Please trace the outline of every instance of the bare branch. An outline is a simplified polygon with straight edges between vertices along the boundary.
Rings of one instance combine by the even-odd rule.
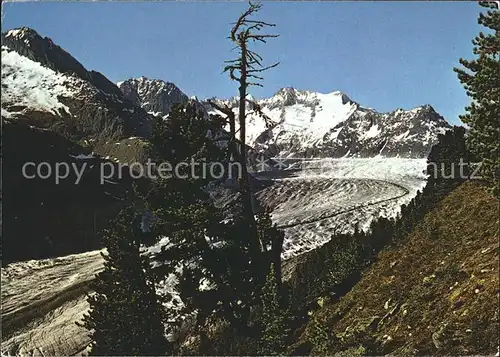
[[[264,26],[274,27],[276,26],[275,24],[267,23],[263,21],[246,20],[246,23],[251,23],[260,24]]]
[[[279,62],[278,62],[274,64],[260,69],[252,69],[247,71],[247,73],[251,73],[262,72],[268,70],[277,66],[281,63]]]
[[[259,30],[263,28],[263,25],[258,23],[253,25],[252,25],[248,27],[245,31],[246,33],[250,33],[250,31],[254,29]]]
[[[230,66],[226,66],[223,71],[223,73],[229,71],[229,74],[231,79],[237,81],[241,81],[241,78],[234,75],[234,71],[239,69],[238,67]]]
[[[276,38],[280,36],[278,35],[256,35],[250,34],[245,37],[248,39],[250,39],[254,41],[259,41],[265,43],[266,43],[266,40],[264,39],[271,38]]]
[[[231,31],[231,35],[230,36],[233,42],[237,42],[237,38],[236,35],[241,26],[245,25],[246,18],[256,12],[261,8],[261,4],[252,4],[249,0],[249,8],[239,17]]]
[[[261,35],[257,34],[252,34],[250,33],[248,38],[275,38],[280,36],[276,34],[265,34]]]
[[[261,80],[265,79],[262,77],[251,74],[249,74],[248,73],[247,78],[253,78]]]
[[[250,59],[249,63],[254,63],[260,66],[262,66],[261,61],[263,60],[261,56],[257,54],[252,51],[247,51],[247,54]]]
[[[263,60],[262,56],[261,56],[255,52],[250,50],[248,50],[247,53],[253,57],[254,57],[260,60]]]

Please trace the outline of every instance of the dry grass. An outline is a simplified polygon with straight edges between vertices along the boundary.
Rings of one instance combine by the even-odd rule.
[[[337,303],[327,304],[316,313],[326,320],[326,329],[339,338],[332,353],[362,346],[368,354],[425,355],[447,355],[496,354],[499,342],[499,201],[489,195],[479,183],[467,182],[459,187],[441,201],[437,208],[429,213],[400,246],[386,249],[380,253],[378,259],[368,270],[358,284]],[[307,328],[294,348],[310,344]]]

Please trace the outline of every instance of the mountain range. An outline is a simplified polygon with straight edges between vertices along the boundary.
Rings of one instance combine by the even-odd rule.
[[[114,84],[101,73],[86,69],[83,65],[49,38],[40,36],[34,29],[21,28],[2,33],[2,117],[6,120],[14,120],[40,129],[53,131],[80,143],[91,151],[126,162],[139,159],[147,154],[140,151],[130,154],[130,140],[121,145],[121,141],[131,137],[135,148],[149,136],[152,122],[155,116],[165,117],[175,103],[181,103],[192,100],[208,113],[218,113],[207,102],[188,97],[175,84],[157,79],[140,78],[130,79]],[[370,157],[375,156],[413,158],[424,158],[439,135],[451,126],[428,104],[409,110],[397,109],[389,113],[380,113],[373,109],[364,107],[351,99],[346,94],[336,91],[326,94],[292,88],[282,88],[269,98],[256,101],[268,117],[265,121],[248,107],[247,130],[247,145],[270,156],[289,157]],[[212,98],[217,103],[237,110],[238,98],[223,99]],[[116,150],[120,144],[124,150]]]
[[[123,206],[123,198],[130,187],[130,178],[109,181],[102,185],[95,183],[96,171],[79,185],[58,185],[48,180],[28,180],[20,174],[24,162],[72,162],[79,165],[84,161],[122,163],[145,162],[149,156],[149,138],[153,122],[158,118],[167,119],[173,104],[191,101],[207,114],[218,114],[208,101],[186,96],[174,83],[142,77],[114,83],[98,72],[86,69],[80,62],[49,38],[40,36],[35,30],[25,27],[2,33],[2,96],[1,111],[3,131],[3,197],[5,221],[9,223],[4,228],[4,263],[15,260],[66,254],[95,249],[100,246],[97,234]],[[429,104],[410,110],[398,109],[389,113],[380,113],[360,105],[341,92],[323,93],[284,88],[269,98],[256,101],[266,116],[266,120],[256,114],[249,103],[246,142],[249,152],[263,153],[265,157],[298,158],[382,157],[425,158],[438,135],[451,127]],[[213,102],[237,110],[238,98],[221,99],[211,98]],[[273,160],[267,166],[250,167],[251,171],[273,169]],[[256,164],[255,154],[248,163]],[[42,237],[33,244],[33,237]]]
[[[409,110],[398,109],[389,113],[380,113],[373,109],[366,108],[350,99],[346,94],[337,91],[326,94],[289,88],[283,88],[271,97],[257,101],[262,111],[268,118],[264,119],[253,111],[249,105],[249,116],[247,120],[247,143],[258,150],[266,151],[270,156],[311,158],[312,157],[369,157],[378,156],[387,157],[420,158],[426,157],[430,147],[435,143],[438,135],[450,127],[446,120],[435,111],[429,104]],[[225,105],[237,111],[238,97],[227,100],[216,100],[218,105]]]

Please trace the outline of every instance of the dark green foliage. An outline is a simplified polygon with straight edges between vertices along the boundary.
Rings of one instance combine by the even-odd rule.
[[[467,142],[472,152],[479,157],[482,163],[482,175],[493,185],[493,192],[498,198],[500,194],[500,69],[500,37],[498,31],[500,31],[500,12],[498,8],[498,2],[492,1],[486,1],[479,4],[489,10],[479,15],[478,23],[487,29],[487,34],[481,32],[472,42],[474,46],[473,51],[476,58],[471,60],[460,59],[460,64],[465,68],[455,68],[459,79],[472,101],[470,105],[466,107],[466,113],[459,118],[470,127]]]
[[[446,195],[459,185],[468,179],[474,173],[474,158],[467,149],[465,135],[465,128],[456,126],[444,134],[439,135],[437,144],[433,146],[428,156],[427,163],[427,167],[428,181],[422,192],[418,192],[415,198],[412,199],[409,204],[402,206],[400,216],[394,224],[394,229],[392,241],[397,242],[404,238],[423,217],[428,212]]]
[[[272,223],[270,210],[266,208],[266,209],[260,212],[256,215],[257,233],[258,240],[263,245],[262,249],[263,253],[261,257],[263,261],[263,267],[267,266],[270,261],[273,265],[275,274],[275,278],[279,286],[282,282],[281,261],[281,256],[284,239],[284,232],[278,229],[276,225]],[[264,277],[267,272],[266,270],[260,270],[259,276]]]
[[[104,271],[98,274],[92,285],[93,294],[89,295],[88,300],[90,307],[90,312],[84,315],[83,323],[79,324],[90,331],[91,345],[91,355],[101,356],[106,355],[162,355],[168,352],[168,345],[164,335],[164,329],[163,322],[165,315],[164,309],[158,301],[155,290],[154,281],[149,266],[148,260],[140,255],[138,237],[138,228],[130,223],[136,221],[134,208],[130,207],[123,210],[106,233],[105,240],[107,254],[102,254],[105,260]]]
[[[263,355],[281,355],[285,350],[287,346],[287,340],[290,333],[289,320],[287,314],[288,310],[282,309],[280,302],[280,288],[276,279],[275,269],[272,263],[270,270],[266,278],[266,282],[262,290],[262,315],[260,321],[262,328],[262,332],[259,353]]]
[[[431,150],[428,156],[427,163],[428,183],[424,190],[424,196],[434,196],[433,204],[452,190],[459,184],[465,181],[474,171],[471,162],[473,159],[466,146],[466,133],[464,128],[456,126],[444,134],[439,135],[439,141]]]
[[[308,310],[311,306],[315,307],[317,297],[327,294],[343,295],[345,288],[351,286],[352,279],[355,279],[364,264],[364,250],[361,242],[365,239],[360,231],[356,237],[348,234],[340,234],[336,235],[327,243],[311,252],[306,253],[304,261],[296,266],[292,283],[292,304],[295,309],[303,313]]]
[[[204,349],[195,353],[195,355],[226,356],[254,356],[258,355],[259,340],[257,336],[247,336],[240,334],[236,334],[233,327],[225,321],[218,321],[213,332],[209,342]]]
[[[155,241],[167,235],[171,244],[154,258],[163,263],[156,273],[163,276],[174,273],[178,276],[179,282],[178,290],[185,305],[185,313],[197,311],[198,325],[203,325],[206,318],[214,315],[228,322],[237,330],[247,330],[252,309],[260,304],[260,290],[264,283],[270,260],[277,260],[279,265],[283,235],[273,226],[268,214],[264,212],[257,216],[256,232],[249,229],[247,221],[241,216],[231,219],[225,219],[222,211],[215,207],[206,189],[206,185],[215,180],[208,171],[206,176],[195,176],[186,178],[170,177],[155,180],[153,188],[145,194],[146,208],[154,218],[151,235]],[[185,162],[219,162],[226,154],[214,144],[213,137],[207,137],[207,131],[215,133],[220,123],[217,117],[206,117],[199,113],[193,105],[189,104],[174,107],[166,121],[158,121],[154,128],[152,144],[159,159],[174,163]],[[265,246],[257,255],[252,248],[258,237]],[[200,288],[202,282],[204,287]]]
[[[155,153],[155,157],[159,162],[166,161],[174,165],[180,162],[185,162],[189,163],[191,158],[195,160],[211,160],[216,161],[222,158],[223,151],[218,148],[216,144],[215,137],[216,133],[222,129],[222,123],[217,116],[213,116],[209,117],[202,112],[194,102],[189,102],[184,104],[174,104],[171,111],[166,119],[160,118],[157,119],[153,128],[151,142]],[[200,171],[194,171],[199,177]]]
[[[179,288],[182,299],[186,304],[186,312],[198,311],[198,323],[203,324],[205,318],[213,314],[231,323],[232,327],[241,332],[248,326],[252,308],[260,304],[260,288],[263,284],[266,272],[265,263],[258,265],[251,264],[251,256],[249,252],[249,241],[251,236],[243,220],[224,221],[219,211],[208,204],[191,204],[187,208],[165,211],[160,208],[153,210],[156,220],[152,230],[157,237],[163,235],[168,226],[171,230],[170,241],[175,243],[155,258],[165,263],[158,270],[158,274],[165,275],[174,272],[177,266],[182,265],[183,269],[179,277]],[[200,289],[200,284],[203,280],[208,285],[208,289]],[[255,266],[261,267],[257,272]]]
[[[155,218],[152,228],[152,234],[159,239],[167,235],[172,244],[155,258],[163,263],[157,273],[163,275],[173,273],[182,265],[182,272],[177,272],[181,297],[186,305],[186,312],[198,311],[198,321],[201,325],[205,318],[214,312],[218,315],[236,324],[247,319],[249,311],[246,296],[250,291],[251,284],[247,284],[251,275],[248,269],[249,259],[247,249],[249,239],[248,232],[239,220],[225,221],[221,211],[214,207],[204,186],[213,179],[207,171],[207,176],[196,175],[185,178],[174,177],[157,179],[153,188],[146,196],[148,208]],[[175,165],[180,162],[217,162],[223,155],[223,151],[217,148],[212,137],[207,137],[207,131],[216,132],[217,124],[196,110],[194,104],[174,106],[167,121],[158,121],[154,129],[152,143],[158,157]],[[208,284],[208,289],[200,290],[201,280]]]
[[[312,319],[311,328],[309,335],[309,340],[313,348],[311,354],[315,356],[327,356],[332,354],[333,349],[334,345],[333,343],[335,339],[328,329],[328,327],[323,319],[313,313]]]

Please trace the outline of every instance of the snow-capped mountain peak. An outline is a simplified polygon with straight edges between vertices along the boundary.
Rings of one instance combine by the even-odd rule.
[[[343,104],[350,102],[355,103],[344,93],[339,91],[335,91],[328,93],[323,93],[306,90],[299,90],[295,88],[291,87],[285,87],[278,90],[273,96],[265,101],[269,104],[276,104],[288,106],[296,104],[306,103],[308,102],[312,104],[315,101],[323,99],[327,99],[328,97],[335,98],[340,98]]]
[[[191,99],[174,84],[166,81],[144,77],[133,78],[114,84],[98,72],[89,71],[73,57],[49,38],[40,36],[35,30],[24,27],[2,33],[2,75],[3,93],[2,112],[5,116],[26,118],[35,116],[47,126],[46,113],[56,117],[69,116],[76,122],[80,132],[93,136],[123,136],[148,135],[151,117],[145,112],[165,118],[175,103],[183,103]],[[263,118],[255,112],[251,104],[247,106],[247,134],[246,143],[269,156],[293,157],[370,157],[374,156],[425,157],[440,133],[449,128],[449,124],[429,105],[423,105],[410,110],[397,109],[386,114],[362,106],[340,91],[325,93],[286,87],[278,90],[273,96],[256,101],[249,93],[247,98],[257,102],[267,118]],[[237,116],[238,97],[227,100],[214,100],[233,108]],[[39,83],[30,83],[30,73],[36,73]],[[215,113],[215,109],[204,103],[206,110]]]
[[[8,31],[5,35],[5,37],[10,37],[14,38],[18,40],[26,40],[33,39],[40,36],[38,34],[35,30],[27,27],[22,27],[20,28],[15,29]]]
[[[269,155],[284,157],[342,157],[346,156],[363,157],[378,156],[425,157],[440,133],[449,128],[449,124],[428,104],[409,110],[398,109],[390,113],[380,113],[373,109],[361,106],[344,93],[339,91],[333,91],[327,94],[306,90],[301,90],[291,87],[280,88],[272,97],[256,101],[270,120],[265,120],[248,107],[247,128],[247,144]],[[229,100],[219,100],[218,102],[232,107],[237,115],[237,97]],[[218,112],[209,106],[211,112]]]
[[[87,139],[102,139],[103,141],[136,135],[148,135],[150,117],[142,109],[135,107],[125,99],[119,88],[100,73],[87,69],[71,55],[47,37],[43,37],[31,28],[23,27],[2,33],[2,116],[11,120],[28,123],[32,126],[78,136]]]

